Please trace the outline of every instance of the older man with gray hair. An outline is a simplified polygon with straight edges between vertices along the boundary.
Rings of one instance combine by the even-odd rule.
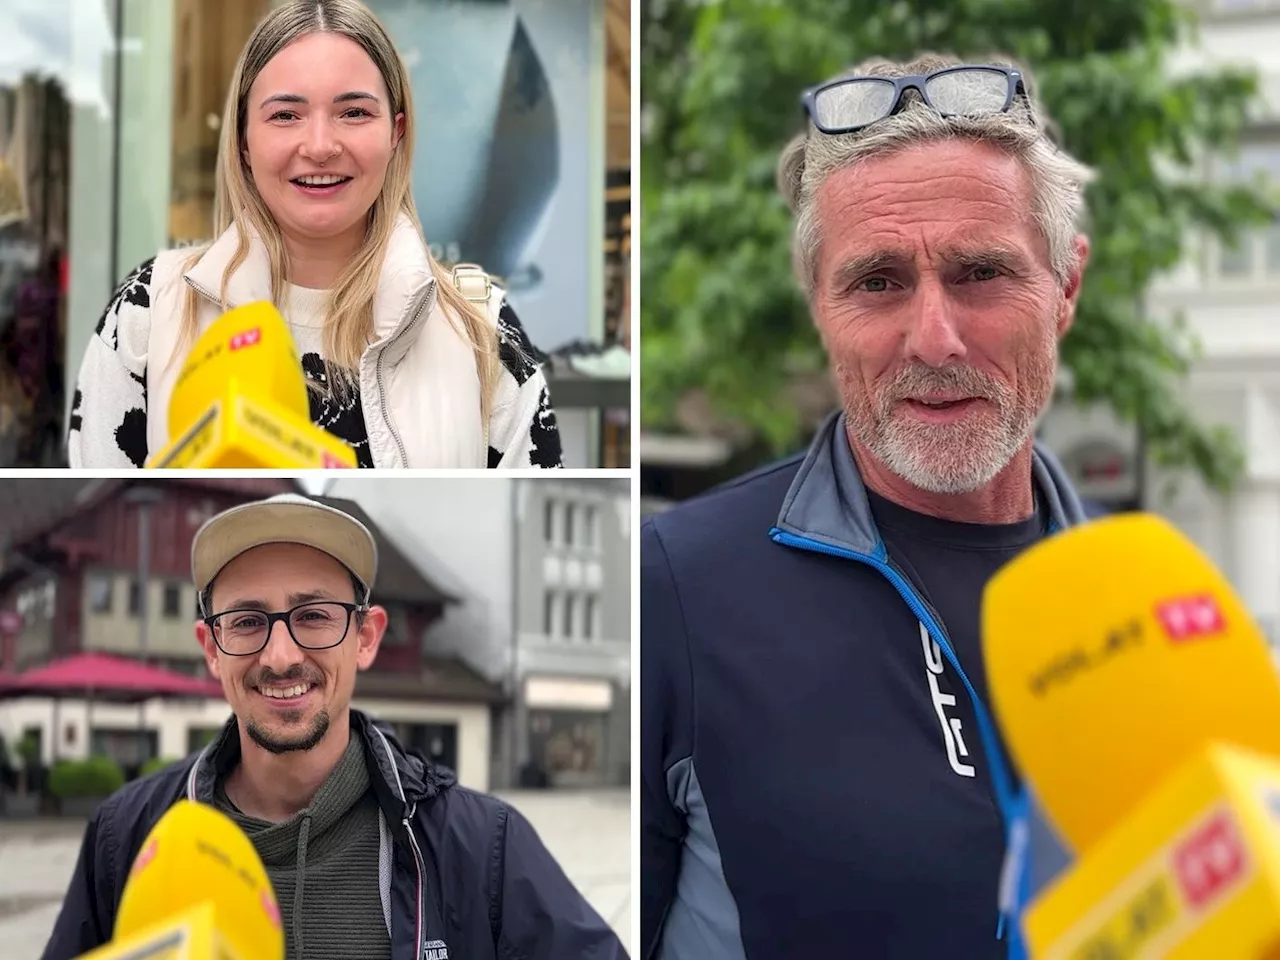
[[[795,215],[794,264],[843,401],[804,454],[765,468],[647,522],[642,535],[642,954],[672,960],[805,957],[996,958],[1022,953],[1013,913],[1054,863],[1024,856],[1023,836],[1060,857],[1021,790],[990,716],[979,636],[981,590],[994,571],[1046,534],[1084,519],[1083,509],[1056,461],[1034,442],[1035,426],[1053,391],[1059,342],[1072,325],[1089,247],[1080,229],[1089,170],[1055,146],[1024,71],[1005,62],[969,63],[929,54],[905,65],[873,60],[803,93],[806,128],[782,153],[777,180]]]

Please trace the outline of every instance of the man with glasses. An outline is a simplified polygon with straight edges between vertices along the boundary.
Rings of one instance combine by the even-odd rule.
[[[802,94],[805,128],[781,153],[777,182],[794,215],[793,262],[843,402],[805,452],[647,521],[642,533],[641,624],[642,952],[664,960],[732,960],[750,957],[994,958],[1021,955],[1015,915],[1028,893],[1063,861],[1003,753],[988,706],[979,635],[980,598],[988,577],[1026,547],[1085,515],[1060,466],[1034,440],[1035,424],[1053,394],[1059,341],[1072,325],[1089,246],[1079,229],[1089,171],[1054,145],[1024,72],[1010,65],[928,56],[907,64],[873,60]],[[1008,837],[1031,839],[1030,859]]]
[[[280,905],[289,960],[445,960],[449,958],[624,958],[620,941],[574,888],[525,819],[502,802],[456,785],[452,774],[403,749],[390,730],[350,706],[357,672],[373,664],[387,623],[386,611],[371,602],[377,570],[376,542],[366,527],[340,510],[288,493],[228,510],[205,523],[192,542],[192,565],[202,616],[195,629],[211,673],[220,680],[234,714],[219,737],[198,755],[127,786],[105,802],[91,820],[70,887],[44,960],[68,960],[108,941],[129,867],[147,833],[169,806],[183,797],[213,805],[231,817],[248,834],[267,869]]]

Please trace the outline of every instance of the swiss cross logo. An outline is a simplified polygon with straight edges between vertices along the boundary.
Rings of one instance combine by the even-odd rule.
[[[1245,854],[1242,840],[1229,813],[1222,811],[1198,829],[1173,851],[1173,869],[1184,897],[1192,908],[1201,908],[1221,893],[1243,874],[1245,866]]]
[[[130,876],[134,875],[146,867],[149,863],[153,861],[156,855],[158,846],[158,841],[152,838],[137,856],[130,872]]]
[[[1214,596],[1210,593],[1173,599],[1159,604],[1155,608],[1156,617],[1171,640],[1177,643],[1223,633],[1226,627],[1222,612]]]
[[[278,905],[271,891],[267,889],[263,889],[260,894],[264,911],[273,925],[278,928],[281,926],[281,917]]]
[[[242,331],[234,335],[230,340],[229,349],[233,352],[242,348],[253,346],[257,344],[261,341],[261,328],[259,327],[250,330]]]

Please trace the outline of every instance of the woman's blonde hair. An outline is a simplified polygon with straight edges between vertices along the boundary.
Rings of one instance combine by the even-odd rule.
[[[373,303],[387,247],[399,213],[405,213],[417,227],[436,286],[438,300],[474,350],[481,387],[481,413],[486,424],[499,369],[497,332],[481,306],[464,298],[455,286],[452,275],[431,254],[422,233],[410,186],[415,125],[413,102],[407,69],[381,22],[360,0],[293,0],[271,11],[256,27],[236,64],[225,104],[217,162],[213,232],[215,239],[234,225],[239,243],[223,274],[218,297],[225,311],[229,279],[248,256],[251,230],[259,236],[269,253],[273,302],[282,303],[288,272],[288,257],[280,231],[253,182],[244,155],[248,93],[259,74],[278,53],[298,37],[327,31],[358,43],[378,68],[388,91],[391,118],[403,113],[403,136],[392,154],[381,191],[371,207],[365,240],[352,263],[341,272],[332,289],[323,335],[329,386],[341,392],[352,382],[373,330]],[[198,292],[187,289],[179,337],[181,356],[196,339]],[[187,270],[205,253],[207,245],[188,258]]]

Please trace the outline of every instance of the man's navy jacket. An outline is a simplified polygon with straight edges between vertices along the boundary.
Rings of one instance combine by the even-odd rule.
[[[951,646],[945,623],[885,551],[840,416],[829,419],[806,455],[773,465],[644,522],[641,543],[641,956],[670,960],[777,960],[794,957],[865,957],[919,960],[1021,957],[1023,949],[1016,920],[1025,902],[1070,861],[1006,762],[992,719]],[[1037,446],[1032,474],[1049,533],[1086,518],[1060,466]]]
[[[351,733],[362,738],[381,815],[381,892],[392,945],[392,960],[454,957],[463,960],[624,960],[627,955],[616,936],[573,886],[525,818],[502,801],[458,786],[451,775],[402,748],[389,729],[352,709]],[[239,737],[234,717],[217,740],[198,755],[128,784],[102,804],[88,824],[78,862],[43,960],[68,960],[108,942],[130,867],[148,832],[171,806],[181,799],[210,801],[216,778],[239,759]]]

